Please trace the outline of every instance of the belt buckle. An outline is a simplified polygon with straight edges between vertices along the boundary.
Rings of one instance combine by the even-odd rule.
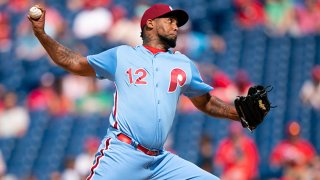
[[[137,148],[139,144],[139,143],[134,140],[131,139],[131,144],[134,148],[138,149]]]

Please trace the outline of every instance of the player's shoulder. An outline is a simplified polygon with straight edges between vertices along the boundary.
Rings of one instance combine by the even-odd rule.
[[[189,59],[186,55],[177,50],[169,50],[171,53],[172,54],[176,56],[179,56]]]
[[[127,45],[118,45],[120,46],[116,46],[108,49],[103,50],[101,53],[110,52],[117,52],[119,50],[126,50],[128,48]]]
[[[143,52],[141,46],[141,45],[134,46],[126,45],[121,45],[119,46],[118,47],[118,52],[123,52],[127,55],[131,55],[133,53],[139,53]]]
[[[104,52],[109,52],[115,54],[117,56],[121,55],[119,54],[126,55],[130,54],[130,52],[134,51],[134,48],[128,45],[118,45],[120,46],[116,46],[110,49],[105,50]]]
[[[116,47],[118,48],[116,49],[123,51],[134,50],[134,47],[127,45],[120,45]]]
[[[171,50],[171,54],[176,57],[182,60],[183,61],[189,62],[189,63],[193,61],[187,56],[179,51],[175,51]]]

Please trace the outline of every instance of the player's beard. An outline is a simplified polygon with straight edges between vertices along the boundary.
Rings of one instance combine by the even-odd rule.
[[[167,36],[159,35],[160,40],[167,45],[172,48],[176,47],[176,43],[177,37],[172,37],[172,38]]]

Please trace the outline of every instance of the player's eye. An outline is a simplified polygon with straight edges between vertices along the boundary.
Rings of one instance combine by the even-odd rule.
[[[167,22],[170,24],[178,23],[176,22],[178,21],[174,18],[171,17],[167,18]]]

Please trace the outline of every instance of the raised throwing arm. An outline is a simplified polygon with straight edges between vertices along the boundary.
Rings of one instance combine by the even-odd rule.
[[[35,35],[45,49],[48,54],[55,63],[66,70],[72,73],[83,76],[95,76],[95,72],[88,62],[86,57],[82,56],[82,55],[67,48],[56,41],[46,34],[44,30],[45,22],[45,16],[46,12],[44,8],[37,6],[41,9],[42,13],[41,17],[37,20],[33,20],[29,15],[28,18],[32,24],[33,31]]]
[[[237,112],[234,106],[226,103],[214,96],[212,96],[208,93],[204,94],[204,95],[191,98],[190,99],[195,106],[196,107],[203,112],[211,116],[221,118],[225,118],[237,121],[239,121],[239,117]]]

